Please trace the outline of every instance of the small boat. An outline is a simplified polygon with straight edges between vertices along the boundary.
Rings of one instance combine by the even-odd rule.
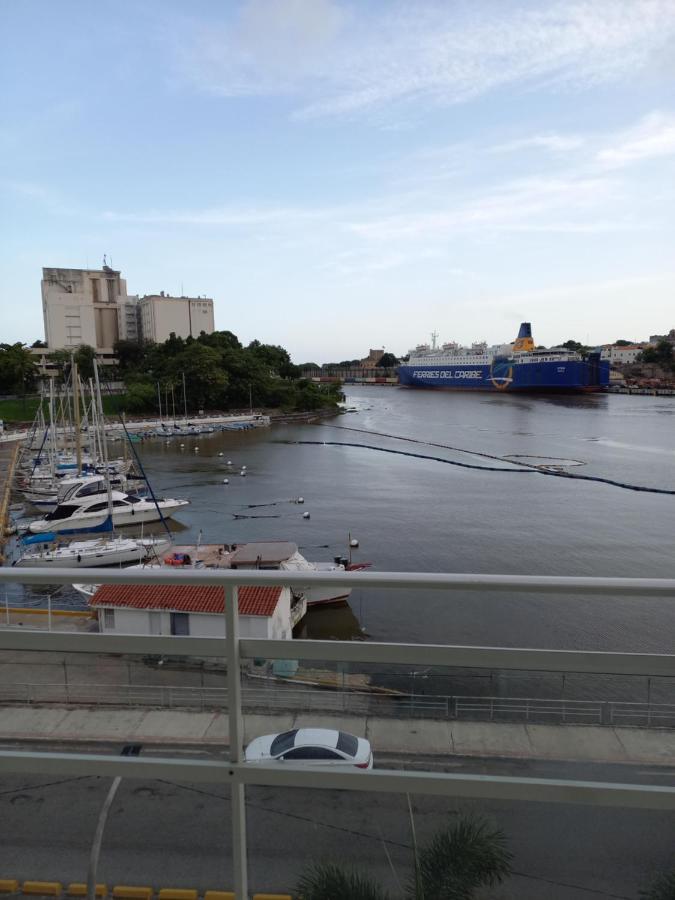
[[[170,517],[179,509],[190,504],[188,500],[158,498],[157,501],[113,490],[109,499],[102,499],[97,495],[82,499],[79,503],[63,502],[43,518],[30,523],[29,531],[34,534],[49,532],[67,534],[87,532],[110,531],[114,527],[157,521]]]
[[[24,492],[23,497],[34,506],[52,511],[61,502],[77,503],[80,499],[98,495],[107,495],[107,479],[102,475],[83,475],[79,477],[65,478],[61,480],[55,492],[50,494],[44,494],[36,492]],[[125,476],[119,475],[115,476],[111,475],[110,480],[111,488],[123,491],[127,484]]]
[[[24,553],[12,564],[17,567],[72,568],[81,567],[85,568],[135,563],[140,563],[151,554],[161,553],[169,547],[171,541],[153,538],[138,539],[117,537],[110,539],[104,539],[73,542],[69,544],[48,546],[43,549]],[[57,538],[53,533],[51,537]]]
[[[296,543],[283,541],[266,541],[234,545],[220,544],[174,545],[167,555],[141,567],[219,568],[248,570],[253,569],[278,570],[302,573],[328,573],[350,571],[358,566],[351,566],[346,558],[336,557],[333,562],[311,562],[299,552]],[[335,586],[327,584],[292,589],[294,594],[304,596],[308,607],[326,604],[342,603],[348,599],[352,589],[343,585]],[[73,588],[86,598],[91,598],[100,585],[82,584],[73,584]],[[369,567],[371,563],[363,563],[358,567]]]

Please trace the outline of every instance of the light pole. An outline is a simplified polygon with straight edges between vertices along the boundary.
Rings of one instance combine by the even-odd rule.
[[[110,808],[122,780],[121,776],[116,776],[113,781],[100,811],[90,853],[87,881],[87,900],[95,900],[97,871],[103,835]],[[121,752],[121,756],[139,756],[142,748],[141,744],[125,745]]]

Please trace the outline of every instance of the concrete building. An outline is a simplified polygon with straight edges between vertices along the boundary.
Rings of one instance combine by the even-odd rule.
[[[138,342],[142,339],[140,319],[140,312],[139,299],[137,295],[129,295],[118,303],[118,331],[119,339],[129,341]]]
[[[384,354],[386,350],[382,349],[370,349],[367,357],[361,361],[361,368],[375,368],[381,358]]]
[[[187,635],[205,637],[221,637],[225,635],[224,592],[222,587],[214,586],[146,585],[110,585],[102,585],[90,601],[91,608],[97,610],[101,634]],[[291,639],[295,617],[291,611],[292,597],[290,588],[271,586],[255,587],[239,587],[238,596],[240,637],[248,638]]]
[[[625,346],[619,345],[604,345],[601,352],[601,358],[609,360],[611,364],[629,364],[635,362],[638,356],[649,344],[634,344]]]
[[[172,333],[181,338],[198,337],[201,332],[212,333],[215,329],[214,321],[213,300],[208,298],[172,297],[162,292],[158,295],[145,295],[139,301],[141,335],[143,340],[161,343],[167,340]]]
[[[100,350],[112,351],[113,346],[119,335],[119,307],[127,302],[126,282],[118,272],[105,265],[100,270],[78,269],[44,268],[41,286],[45,336],[49,349],[73,349],[85,344]]]
[[[671,329],[668,334],[660,335],[652,335],[649,339],[649,343],[655,345],[663,341],[667,341],[671,343],[675,344],[675,329]]]

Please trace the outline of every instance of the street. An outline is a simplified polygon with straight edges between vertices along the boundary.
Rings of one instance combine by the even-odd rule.
[[[673,847],[675,816],[670,813],[530,803],[457,804],[442,798],[412,797],[418,840],[423,841],[452,817],[459,808],[488,814],[506,833],[515,856],[512,880],[489,894],[493,900],[588,900],[593,897],[636,898],[655,873],[675,866]],[[255,787],[247,789],[249,871],[251,890],[291,890],[303,865],[315,859],[344,861],[367,870],[395,893],[398,879],[404,886],[411,870],[410,827],[405,796]],[[103,842],[98,879],[102,882],[221,889],[232,888],[228,788],[152,780],[142,781],[123,781],[112,807]],[[0,877],[85,881],[90,842],[109,781],[101,778],[7,777],[0,779]],[[648,783],[673,783],[673,769],[602,765],[453,758],[451,762],[434,757],[412,761],[394,757],[377,759],[379,766],[435,767],[455,771]],[[194,755],[194,750],[143,748],[143,755]],[[98,752],[119,752],[120,746],[98,746]]]

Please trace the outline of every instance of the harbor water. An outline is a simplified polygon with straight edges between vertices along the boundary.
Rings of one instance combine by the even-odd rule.
[[[135,445],[157,495],[189,498],[192,504],[178,514],[171,527],[178,542],[236,543],[259,539],[294,540],[310,561],[349,555],[349,534],[360,543],[352,552],[354,562],[370,562],[379,571],[675,577],[675,494],[638,491],[602,482],[546,474],[536,467],[675,492],[675,402],[670,398],[616,395],[540,396],[422,391],[393,387],[346,387],[349,413],[317,422],[163,440],[157,437]],[[355,589],[347,606],[310,610],[301,635],[310,637],[575,649],[671,652],[675,627],[675,604],[667,599],[384,591]]]

